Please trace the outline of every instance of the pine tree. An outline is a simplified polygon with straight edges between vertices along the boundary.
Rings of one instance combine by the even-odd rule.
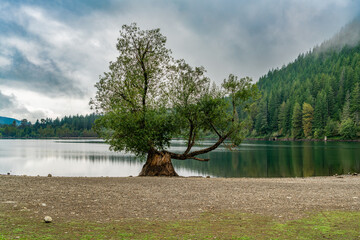
[[[356,128],[354,122],[349,118],[342,120],[340,127],[340,133],[344,140],[345,139],[354,139],[356,136]]]
[[[319,136],[322,136],[323,134],[324,129],[326,125],[327,117],[327,112],[326,94],[324,90],[320,91],[318,95],[317,95],[315,108],[314,113],[314,120],[313,125],[319,134]]]
[[[256,117],[256,121],[255,128],[257,132],[263,135],[267,134],[269,129],[268,112],[268,105],[266,100],[263,100],[260,106],[259,112]]]
[[[348,91],[345,98],[345,101],[342,113],[341,120],[344,121],[350,118],[350,95]]]
[[[335,114],[336,111],[335,107],[334,96],[334,92],[329,83],[326,88],[326,94],[327,110],[327,115],[332,118]]]
[[[285,128],[286,109],[286,103],[284,102],[280,105],[279,109],[278,118],[278,124],[279,134],[282,135],[286,131],[284,130]]]
[[[294,106],[292,118],[292,134],[293,138],[301,138],[302,134],[302,113],[300,105],[296,102]]]
[[[304,135],[306,137],[311,137],[312,133],[312,126],[314,111],[313,107],[309,104],[308,103],[304,103],[303,105],[302,114],[302,123]]]
[[[351,95],[350,110],[351,114],[356,125],[358,125],[360,121],[360,90],[359,83],[356,83],[353,90],[352,91]]]
[[[287,101],[285,107],[285,111],[284,128],[284,133],[286,134],[290,134],[291,132],[291,112],[292,106],[290,102],[291,101]]]

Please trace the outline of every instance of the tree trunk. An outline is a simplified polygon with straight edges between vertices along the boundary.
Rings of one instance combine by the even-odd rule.
[[[170,154],[168,153],[160,152],[160,153],[153,150],[150,150],[147,157],[147,160],[143,167],[141,172],[140,172],[139,176],[178,176],[178,175],[175,171],[172,164]]]

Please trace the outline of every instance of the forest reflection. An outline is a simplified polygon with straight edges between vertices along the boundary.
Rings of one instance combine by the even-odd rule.
[[[330,143],[318,142],[245,142],[238,150],[231,152],[224,149],[206,154],[204,157],[212,159],[207,163],[192,161],[174,161],[175,167],[180,166],[199,170],[215,176],[224,177],[296,177],[327,176],[337,174],[344,174],[356,172],[360,172],[360,146],[356,143],[348,143],[334,142]]]
[[[349,142],[281,142],[245,141],[240,147],[231,151],[223,147],[199,157],[210,158],[210,162],[201,162],[193,160],[173,160],[175,169],[181,176],[196,176],[194,175],[221,177],[255,177],[259,178],[274,177],[299,177],[322,176],[360,172],[360,144]],[[102,142],[70,141],[38,140],[2,140],[0,147],[0,173],[12,171],[21,174],[39,174],[39,170],[45,173],[53,172],[63,176],[94,176],[101,175],[122,176],[137,175],[146,159],[129,153],[109,151],[108,146]],[[184,151],[186,145],[181,141],[175,140],[171,148],[172,151],[180,152]],[[193,147],[194,149],[211,145],[211,141],[206,141],[200,146]]]

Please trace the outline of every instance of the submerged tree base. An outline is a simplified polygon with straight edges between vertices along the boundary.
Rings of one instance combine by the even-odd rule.
[[[150,151],[149,152],[147,158],[147,160],[143,167],[141,172],[140,172],[139,176],[178,176],[178,174],[176,173],[172,164],[170,154],[162,152]]]

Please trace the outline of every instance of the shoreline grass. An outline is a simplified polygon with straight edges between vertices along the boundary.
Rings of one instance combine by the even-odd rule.
[[[227,212],[206,212],[196,219],[186,220],[178,220],[166,221],[143,219],[125,219],[117,221],[97,222],[85,221],[54,222],[46,225],[41,219],[30,218],[30,213],[18,213],[10,211],[0,213],[0,240],[11,239],[360,239],[360,212],[340,211],[330,211],[314,213],[310,214],[306,217],[295,220],[281,221],[265,216],[241,213]]]

